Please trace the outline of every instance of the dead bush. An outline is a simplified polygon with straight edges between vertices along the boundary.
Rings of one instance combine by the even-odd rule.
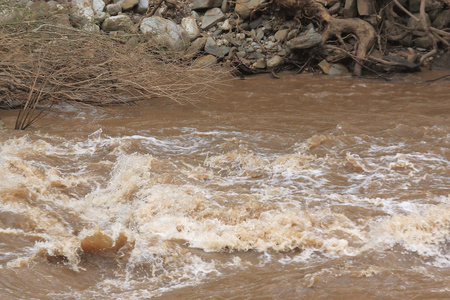
[[[143,36],[111,36],[99,33],[86,32],[42,21],[24,20],[5,24],[0,29],[0,108],[21,108],[29,111],[21,113],[18,117],[26,120],[18,120],[17,129],[24,129],[32,123],[34,110],[43,104],[48,105],[64,101],[76,102],[88,105],[101,105],[121,103],[128,103],[162,97],[181,103],[195,102],[213,90],[223,73],[218,70],[191,67],[183,64],[160,49],[156,49],[144,41],[136,42]]]

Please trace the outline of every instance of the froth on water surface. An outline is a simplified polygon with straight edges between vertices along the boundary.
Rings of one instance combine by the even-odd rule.
[[[51,111],[30,130],[19,132],[8,129],[0,132],[0,294],[2,298],[185,298],[327,298],[357,299],[364,295],[371,298],[441,298],[450,293],[450,186],[449,182],[450,134],[450,86],[444,82],[425,83],[426,78],[412,74],[395,83],[370,80],[284,74],[279,81],[263,76],[232,82],[222,95],[196,106],[181,106],[158,102],[108,109],[62,105]],[[12,128],[14,112],[0,112],[6,127]]]

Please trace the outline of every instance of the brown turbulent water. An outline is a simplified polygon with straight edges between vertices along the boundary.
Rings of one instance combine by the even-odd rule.
[[[184,106],[157,102],[110,109],[64,105],[53,109],[30,130],[19,132],[8,129],[0,132],[0,298],[75,299],[301,299],[403,299],[450,298],[450,81],[423,82],[443,73],[423,73],[400,77],[390,82],[318,76],[285,74],[278,80],[265,76],[230,82],[215,100]],[[2,111],[0,116],[8,128],[13,127],[16,112]]]

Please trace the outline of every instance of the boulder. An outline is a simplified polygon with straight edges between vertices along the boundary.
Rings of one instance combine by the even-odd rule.
[[[287,47],[291,50],[295,50],[306,49],[314,47],[321,44],[322,42],[322,36],[313,29],[310,29],[305,33],[291,40],[286,43]]]
[[[222,0],[194,0],[193,4],[192,5],[192,10],[197,10],[208,9],[216,7],[221,7],[222,3]]]
[[[112,16],[108,18],[106,18],[102,25],[102,30],[107,31],[105,32],[114,31],[121,31],[132,32],[134,29],[134,25],[130,17],[126,15],[118,15],[116,16]]]
[[[122,11],[127,11],[132,9],[139,4],[139,0],[125,0],[119,4],[122,6]]]
[[[189,36],[191,41],[196,39],[200,34],[200,30],[198,28],[195,18],[191,16],[192,17],[183,18],[181,22],[181,26],[184,30],[185,29]]]
[[[235,11],[241,18],[245,19],[249,17],[252,11],[253,10],[259,5],[267,1],[265,0],[236,0]]]
[[[172,21],[156,16],[156,17],[143,18],[140,28],[141,32],[149,36],[152,41],[160,45],[168,48],[174,50],[182,50],[186,48],[190,41],[189,35],[183,28]]]
[[[207,30],[226,18],[220,8],[213,8],[206,11],[206,12],[202,19],[202,24],[201,28],[204,30]]]

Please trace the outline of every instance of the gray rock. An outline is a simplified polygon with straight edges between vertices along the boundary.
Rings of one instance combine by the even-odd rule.
[[[345,5],[343,11],[343,16],[346,18],[352,18],[356,17],[358,12],[357,9],[357,0],[345,0]]]
[[[249,25],[251,29],[255,29],[259,27],[262,23],[263,20],[261,16],[260,18],[258,18],[254,20],[252,20],[249,24]]]
[[[217,7],[221,7],[222,3],[222,0],[194,0],[193,4],[192,5],[192,10],[210,9],[211,8]]]
[[[200,18],[200,15],[195,11],[191,11],[191,16],[195,18],[197,20],[201,19]]]
[[[2,120],[0,118],[0,130],[4,130],[5,128],[5,126]]]
[[[149,0],[139,0],[139,2],[137,8],[137,12],[141,14],[142,14],[146,13],[149,7]]]
[[[224,31],[228,31],[231,30],[232,27],[230,23],[229,19],[226,19],[220,27],[220,29]]]
[[[139,0],[123,0],[125,1],[121,2],[122,9],[123,11],[127,11],[132,9],[139,4]]]
[[[413,34],[417,36],[425,36],[426,34],[427,33],[423,30],[422,29],[422,24],[411,17],[412,18],[409,18],[407,25],[410,29],[420,29],[418,30],[413,31]],[[430,18],[429,18],[428,14],[425,14],[425,21],[428,27],[429,25],[430,27],[431,23]],[[413,15],[419,19],[420,19],[420,14],[415,14]]]
[[[106,12],[111,16],[115,16],[122,12],[122,6],[119,4],[110,4],[106,6]]]
[[[97,14],[96,13],[95,20],[96,22],[101,23],[109,16],[106,12],[102,12]]]
[[[330,63],[325,60],[323,60],[318,64],[319,66],[325,74],[330,75],[345,75],[349,73],[347,69],[344,65],[337,63],[339,64],[336,64]]]
[[[306,49],[314,47],[321,44],[322,42],[322,36],[318,33],[312,29],[311,29],[304,34],[291,40],[286,43],[287,47],[291,50],[295,50]]]
[[[416,47],[423,48],[428,49],[426,48],[431,48],[433,45],[433,41],[427,36],[422,36],[424,37],[419,37],[414,40],[414,43]]]
[[[188,18],[183,18],[181,22],[181,26],[184,30],[185,29],[189,36],[191,41],[197,38],[200,34],[196,21],[194,17],[186,17]]]
[[[92,5],[93,9],[96,14],[98,14],[102,13],[105,7],[105,2],[104,4],[103,0],[93,0]]]
[[[99,32],[99,27],[94,24],[95,15],[94,11],[92,7],[92,0],[72,0],[72,6],[73,10],[71,16],[72,19],[77,19],[77,23],[79,20],[79,24],[77,24],[77,27],[87,31],[95,32]]]
[[[242,30],[249,31],[251,30],[249,23],[243,22],[245,23],[242,23],[239,25]]]
[[[341,3],[340,2],[336,2],[333,6],[328,9],[329,13],[332,15],[338,12],[341,6]]]
[[[270,68],[274,68],[279,66],[283,64],[284,62],[283,58],[277,55],[276,55],[271,58],[267,60],[267,67]]]
[[[271,21],[269,20],[263,20],[263,23],[262,24],[265,29],[269,31],[272,31],[273,27],[273,25]]]
[[[132,32],[134,29],[134,25],[131,19],[128,15],[118,15],[116,16],[112,16],[108,18],[106,18],[102,25],[102,30],[109,32],[110,31],[121,31]]]
[[[431,67],[432,70],[450,70],[450,52],[448,51],[444,53],[441,56],[437,57]]]
[[[287,35],[289,31],[288,29],[281,29],[283,30],[278,30],[275,34],[274,36],[277,41],[283,40]]]
[[[409,0],[408,3],[409,1],[408,5],[409,7],[409,11],[413,13],[417,13],[419,12],[420,4],[421,0]]]
[[[175,50],[181,50],[186,48],[189,44],[190,38],[187,32],[180,26],[170,20],[164,19],[160,17],[151,17],[147,18],[144,18],[140,26],[141,32],[147,35],[154,42],[158,44],[169,48]]]
[[[223,0],[222,2],[221,9],[224,13],[228,13],[229,11],[229,9],[228,0]]]
[[[253,52],[248,54],[247,57],[250,59],[259,60],[257,59],[265,58],[265,55],[260,52],[256,51]]]
[[[287,34],[287,38],[285,39],[289,40],[296,37],[299,33],[299,30],[298,29],[294,29],[288,32],[290,33]]]
[[[369,16],[375,13],[375,8],[374,1],[357,1],[357,10],[359,15],[362,16]]]
[[[262,40],[263,39],[265,34],[264,35],[264,30],[263,28],[259,28],[258,30],[257,28],[256,35],[256,36],[258,40]]]
[[[446,28],[450,26],[450,8],[439,13],[432,23],[433,27],[440,29]]]
[[[226,18],[220,8],[213,8],[206,11],[206,12],[202,19],[202,24],[201,29],[206,30],[212,27],[219,22],[225,19]]]
[[[206,37],[200,37],[192,42],[188,49],[186,51],[183,57],[185,59],[191,59],[195,57],[198,53],[204,49],[207,39]]]
[[[204,50],[208,53],[220,58],[224,57],[229,51],[229,47],[225,46],[218,46],[212,37],[208,37],[206,42]]]
[[[253,64],[253,68],[254,67],[258,69],[265,69],[267,65],[266,66],[266,62],[265,58],[261,58],[259,59]]]
[[[266,2],[266,0],[236,0],[235,11],[241,18],[245,19],[249,17],[251,13],[256,7],[262,3]]]
[[[217,58],[213,55],[209,54],[196,59],[193,64],[193,66],[200,67],[206,67],[211,66],[217,63]]]

